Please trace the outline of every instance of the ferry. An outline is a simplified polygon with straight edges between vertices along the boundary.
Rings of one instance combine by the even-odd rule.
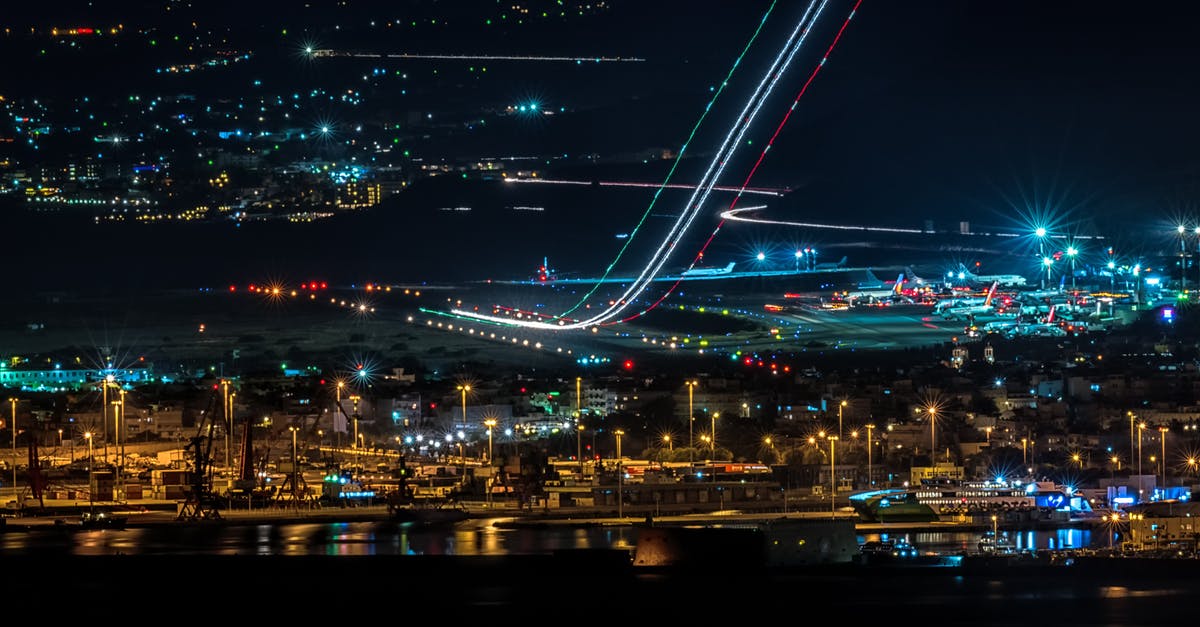
[[[1091,510],[1090,504],[1072,488],[1051,482],[1032,481],[1028,482],[1002,480],[962,481],[946,479],[922,480],[920,486],[866,491],[849,496],[851,507],[865,520],[875,522],[930,522],[1003,514],[1046,517],[1058,513],[1063,522],[1086,517]]]

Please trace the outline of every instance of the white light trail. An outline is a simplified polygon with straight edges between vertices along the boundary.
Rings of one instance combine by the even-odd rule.
[[[633,283],[603,311],[589,318],[568,323],[564,321],[553,323],[533,321],[518,321],[457,309],[451,310],[454,315],[480,320],[530,328],[557,329],[576,329],[589,327],[612,319],[631,305],[631,301],[647,289],[668,259],[676,243],[676,239],[689,229],[719,177],[740,145],[742,138],[786,69],[806,40],[812,24],[818,19],[828,0],[822,0],[814,13],[815,0],[797,23],[786,44],[776,56],[738,116],[739,124],[728,132],[719,149],[681,214]]]
[[[313,57],[344,57],[367,58],[408,59],[441,60],[500,61],[570,62],[577,63],[624,62],[644,62],[645,58],[633,57],[577,56],[497,55],[394,53],[377,53],[342,51],[330,49],[315,49],[308,53]]]
[[[604,187],[627,187],[646,188],[695,189],[699,186],[687,184],[666,184],[614,181],[588,181],[561,179],[504,178],[505,183],[525,183],[571,185],[588,186],[594,184]],[[782,197],[791,190],[784,188],[748,188],[744,190],[736,186],[712,186],[713,190],[727,192],[741,192],[747,194],[767,195],[771,196]]]

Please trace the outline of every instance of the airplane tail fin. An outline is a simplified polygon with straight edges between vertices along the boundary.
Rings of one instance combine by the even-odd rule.
[[[998,281],[993,283],[988,292],[984,304],[986,306],[990,306],[996,290],[998,286]]]
[[[892,291],[892,295],[898,295],[902,293],[905,275],[904,273],[900,273],[897,278]]]
[[[839,267],[844,267],[849,259],[845,256],[843,256],[840,261],[836,264],[838,268]]]

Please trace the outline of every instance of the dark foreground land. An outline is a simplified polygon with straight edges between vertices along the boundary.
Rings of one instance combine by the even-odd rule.
[[[1193,560],[1167,560],[1154,564],[1092,566],[871,567],[856,565],[734,569],[722,562],[655,569],[633,567],[622,550],[572,550],[552,554],[495,557],[401,556],[205,556],[5,557],[12,603],[64,619],[62,612],[102,611],[109,616],[152,616],[191,624],[254,617],[272,624],[329,619],[400,623],[434,616],[440,624],[460,624],[464,620],[491,620],[503,624],[642,624],[688,619],[710,624],[720,616],[758,623],[790,616],[796,621],[824,619],[834,624],[922,623],[977,625],[1177,625],[1193,619],[1200,590]]]

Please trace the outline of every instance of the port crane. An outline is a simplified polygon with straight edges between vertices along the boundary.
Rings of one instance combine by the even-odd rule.
[[[215,520],[222,519],[217,507],[217,499],[213,491],[213,443],[219,395],[217,386],[213,386],[206,408],[201,413],[200,418],[197,422],[197,431],[185,447],[185,451],[189,456],[191,467],[188,476],[189,489],[186,500],[181,506],[176,519],[180,521]]]

